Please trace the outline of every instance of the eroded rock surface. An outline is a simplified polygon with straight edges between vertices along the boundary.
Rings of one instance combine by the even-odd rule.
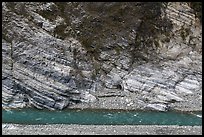
[[[64,3],[52,2],[2,2],[2,58],[2,108],[16,108],[29,107],[33,106],[40,109],[46,108],[51,110],[69,108],[97,108],[120,109],[150,109],[162,111],[166,111],[173,109],[188,111],[191,110],[202,110],[202,47],[201,43],[202,39],[202,26],[187,3],[149,3],[137,2],[131,3],[125,2],[121,3],[109,2],[68,2]]]

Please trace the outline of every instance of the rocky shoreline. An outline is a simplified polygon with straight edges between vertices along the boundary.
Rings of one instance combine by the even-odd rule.
[[[8,124],[2,124],[2,135],[202,135],[202,126],[168,126],[148,125],[108,125],[110,126],[104,125],[65,125],[61,124],[53,125],[28,125]]]

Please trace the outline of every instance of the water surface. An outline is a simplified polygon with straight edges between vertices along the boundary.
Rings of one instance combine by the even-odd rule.
[[[187,113],[175,112],[167,112],[145,111],[121,111],[117,110],[113,111],[107,110],[74,110],[52,111],[47,110],[27,109],[23,109],[21,110],[13,110],[5,111],[7,110],[2,110],[2,123],[6,123],[27,124],[73,124],[100,125],[192,125],[190,126],[197,125],[202,125],[202,113],[200,112],[191,112]]]

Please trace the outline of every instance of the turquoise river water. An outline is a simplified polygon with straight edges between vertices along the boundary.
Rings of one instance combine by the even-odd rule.
[[[98,125],[192,125],[190,126],[198,125],[202,125],[202,112],[188,112],[183,113],[179,112],[167,112],[145,111],[127,111],[111,110],[113,111],[107,110],[74,110],[52,111],[46,110],[26,109],[22,109],[20,110],[2,110],[2,123],[6,123],[27,124],[75,124]]]

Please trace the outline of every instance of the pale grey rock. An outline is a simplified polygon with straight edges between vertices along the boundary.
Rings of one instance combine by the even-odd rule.
[[[82,99],[82,102],[90,103],[91,102],[96,102],[97,100],[97,98],[93,95],[86,91],[84,92],[80,95]]]
[[[154,110],[163,111],[167,111],[168,110],[168,106],[164,104],[149,104],[145,107],[150,108]]]
[[[200,87],[200,86],[199,82],[198,82],[196,77],[194,76],[188,75],[185,79],[176,85],[175,90],[178,92],[183,92],[187,94],[193,94],[194,91],[199,89]]]
[[[122,81],[122,80],[118,73],[116,73],[112,71],[107,75],[107,79],[105,85],[107,88],[118,88],[118,85],[120,85]]]

